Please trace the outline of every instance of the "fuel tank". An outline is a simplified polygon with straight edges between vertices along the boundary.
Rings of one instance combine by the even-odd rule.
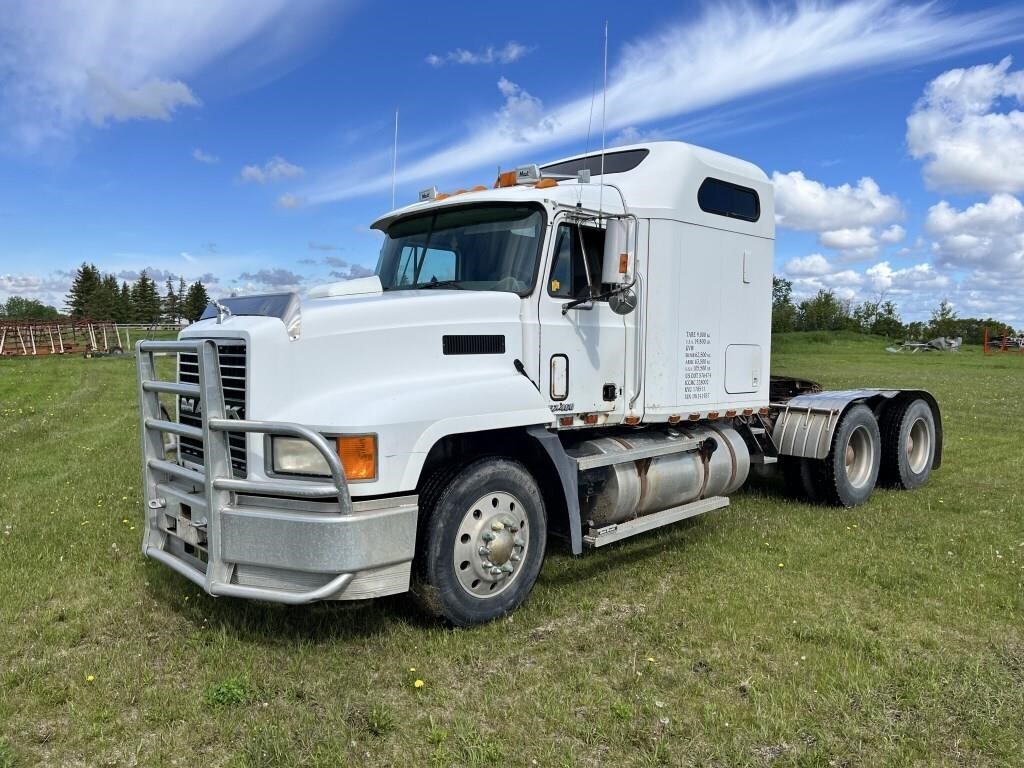
[[[580,501],[583,520],[594,528],[622,522],[707,497],[727,495],[735,491],[746,481],[750,467],[749,451],[741,435],[732,427],[703,425],[690,428],[674,428],[661,431],[602,437],[582,442],[568,451],[573,456],[609,455],[691,439],[701,440],[704,447],[647,459],[624,462],[586,471],[580,477]]]

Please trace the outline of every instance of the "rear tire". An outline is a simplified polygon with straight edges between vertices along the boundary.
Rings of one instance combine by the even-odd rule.
[[[815,469],[818,462],[811,459],[791,456],[779,456],[783,474],[785,491],[792,498],[814,504],[820,502],[817,491],[817,479]]]
[[[843,416],[836,429],[828,456],[822,461],[808,461],[814,476],[815,495],[821,503],[849,508],[866,502],[873,491],[878,478],[881,456],[881,440],[878,424],[871,409],[861,403],[849,409]]]
[[[919,398],[895,406],[884,415],[881,423],[882,457],[879,482],[889,487],[910,490],[924,485],[930,477],[936,449],[936,432],[934,414],[926,401]]]
[[[544,558],[547,530],[544,503],[537,483],[523,464],[510,458],[489,457],[472,462],[429,482],[422,499],[421,534],[413,592],[422,608],[456,626],[465,627],[487,622],[509,613],[524,601],[534,586]]]

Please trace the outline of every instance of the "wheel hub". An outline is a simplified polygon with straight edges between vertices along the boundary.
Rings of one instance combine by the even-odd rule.
[[[523,505],[515,496],[506,492],[494,492],[481,497],[466,511],[457,533],[454,545],[454,567],[459,582],[463,589],[473,596],[485,598],[500,594],[519,574],[528,549],[528,524]]]

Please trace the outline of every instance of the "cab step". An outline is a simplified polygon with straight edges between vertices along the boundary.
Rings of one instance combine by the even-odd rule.
[[[591,528],[583,538],[584,545],[593,548],[602,546],[651,530],[714,510],[728,506],[730,502],[727,497],[715,496],[693,502],[617,524],[610,525],[595,529]]]

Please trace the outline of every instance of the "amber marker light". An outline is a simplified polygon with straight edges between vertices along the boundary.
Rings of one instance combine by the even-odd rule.
[[[337,453],[343,467],[347,480],[375,480],[377,476],[377,441],[375,435],[351,435],[338,437],[336,441]]]
[[[495,182],[494,188],[512,187],[516,185],[516,172],[513,170],[500,173]]]

